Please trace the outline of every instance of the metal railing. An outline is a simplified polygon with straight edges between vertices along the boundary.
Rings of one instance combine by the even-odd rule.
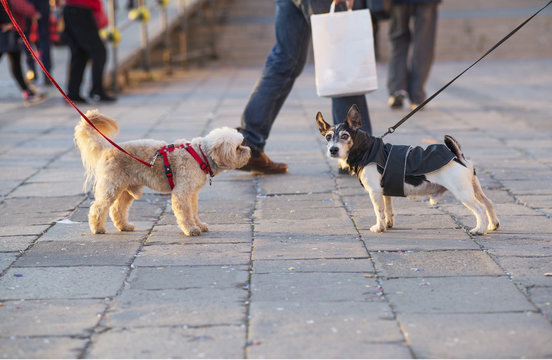
[[[131,10],[121,9],[117,6],[116,0],[107,0],[106,8],[109,22],[108,26],[103,32],[104,39],[110,43],[111,64],[106,79],[112,90],[116,93],[120,91],[120,77],[123,77],[125,83],[129,82],[129,71],[138,65],[147,76],[151,72],[151,52],[153,48],[162,48],[162,59],[167,73],[171,73],[173,64],[186,65],[190,60],[206,57],[216,58],[215,37],[215,25],[224,15],[224,11],[229,0],[137,0],[137,7]],[[189,45],[192,17],[199,18],[199,24],[194,24],[193,27],[200,26],[206,30],[206,38],[201,41],[202,47],[192,49]],[[176,36],[178,40],[178,46],[171,46],[171,36]],[[137,45],[135,33],[140,31],[140,41]],[[117,27],[118,21],[122,23]]]

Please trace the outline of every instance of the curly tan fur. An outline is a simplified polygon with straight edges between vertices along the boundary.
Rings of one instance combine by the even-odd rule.
[[[127,221],[128,211],[133,201],[142,197],[142,188],[146,186],[161,193],[169,193],[171,190],[163,168],[162,159],[158,158],[151,169],[113,147],[82,118],[80,122],[75,128],[74,140],[80,151],[83,164],[86,170],[85,187],[93,179],[95,198],[89,212],[89,225],[93,234],[105,233],[105,223],[109,214],[115,226],[121,231],[134,231],[134,226]],[[172,206],[179,226],[186,235],[199,235],[208,229],[207,225],[200,221],[197,214],[197,204],[198,192],[205,184],[207,176],[188,152],[184,149],[178,149],[168,154],[176,186],[172,191]],[[204,137],[198,137],[191,140],[180,139],[175,141],[175,145],[190,143],[196,152],[201,153],[200,146],[206,155],[214,175],[226,170],[242,167],[249,161],[250,149],[242,144],[243,136],[233,129],[225,127],[215,129]],[[156,151],[167,144],[163,141],[148,139],[139,139],[120,144],[127,152],[141,159],[148,160],[152,158]],[[86,114],[97,129],[110,138],[118,132],[118,124],[113,120],[95,110]]]

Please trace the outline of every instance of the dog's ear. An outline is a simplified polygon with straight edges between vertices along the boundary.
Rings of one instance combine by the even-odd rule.
[[[318,112],[316,118],[317,123],[319,130],[322,135],[325,135],[328,130],[331,126],[327,123],[325,122],[321,113],[322,112]]]
[[[361,117],[360,112],[356,104],[353,104],[350,108],[348,112],[346,121],[348,125],[351,129],[356,130],[360,129],[361,125]]]

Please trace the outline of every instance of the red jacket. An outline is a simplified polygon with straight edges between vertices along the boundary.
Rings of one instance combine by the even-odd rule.
[[[66,0],[65,3],[66,5],[71,6],[83,8],[87,8],[93,10],[94,12],[99,11],[102,9],[102,5],[101,0]]]

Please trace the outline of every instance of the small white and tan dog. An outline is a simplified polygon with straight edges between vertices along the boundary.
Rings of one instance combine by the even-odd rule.
[[[317,115],[316,121],[320,132],[327,140],[327,157],[338,159],[342,168],[346,166],[357,175],[362,185],[368,191],[378,222],[369,229],[373,232],[382,232],[394,225],[391,196],[429,196],[431,205],[435,205],[448,189],[465,206],[473,213],[476,219],[476,226],[470,230],[471,234],[484,234],[498,229],[499,225],[492,202],[485,196],[472,164],[466,160],[457,141],[449,136],[445,136],[445,144],[430,145],[426,148],[385,144],[382,139],[371,136],[361,130],[361,118],[357,107],[353,105],[348,112],[346,121],[334,127],[325,122],[320,111]]]
[[[93,187],[95,191],[95,198],[89,212],[89,225],[93,234],[106,233],[105,225],[108,213],[116,227],[121,231],[134,231],[134,226],[127,221],[129,209],[133,201],[140,198],[144,185],[161,193],[172,193],[172,207],[180,228],[187,236],[198,235],[208,230],[207,224],[201,222],[198,217],[198,193],[205,183],[209,173],[205,169],[210,167],[210,175],[213,176],[223,171],[243,167],[250,159],[250,148],[243,144],[243,136],[234,129],[226,127],[214,129],[204,137],[197,137],[188,142],[182,139],[176,140],[174,148],[162,141],[149,139],[134,140],[122,143],[121,147],[131,154],[141,159],[155,159],[152,167],[145,166],[117,149],[110,144],[83,119],[75,128],[74,140],[81,153],[81,157],[86,173],[85,192],[88,183],[93,179]],[[117,134],[118,126],[116,122],[95,110],[85,113],[91,122],[106,136],[111,137]],[[172,150],[165,154],[172,174],[171,184],[166,174],[164,159],[155,160],[159,150],[165,148]],[[180,145],[189,144],[191,152]],[[198,160],[191,153],[200,154]],[[206,164],[200,167],[199,159]]]

